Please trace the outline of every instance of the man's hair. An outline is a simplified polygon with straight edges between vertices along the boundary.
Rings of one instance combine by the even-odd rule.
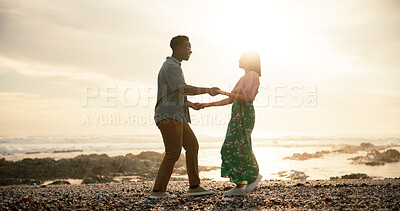
[[[174,52],[176,48],[184,43],[184,41],[189,41],[189,38],[187,36],[183,35],[180,35],[173,37],[170,42],[170,47],[171,47]]]

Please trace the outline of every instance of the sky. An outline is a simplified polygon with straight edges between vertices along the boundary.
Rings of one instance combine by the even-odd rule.
[[[171,37],[182,34],[189,36],[193,53],[189,61],[183,61],[182,66],[187,84],[205,87],[217,86],[229,92],[245,72],[237,67],[241,52],[251,49],[260,53],[262,69],[261,85],[255,102],[256,120],[253,136],[336,134],[398,134],[400,130],[400,13],[400,2],[395,0],[318,1],[314,0],[294,1],[214,1],[210,0],[116,1],[39,0],[35,1],[9,0],[0,0],[0,136],[93,135],[160,135],[153,119],[156,94],[157,74],[166,57],[171,55],[169,44]],[[191,110],[192,127],[196,134],[213,136],[225,134],[230,115],[230,106],[208,108],[198,111]],[[192,102],[209,102],[225,98],[203,95],[188,97]]]

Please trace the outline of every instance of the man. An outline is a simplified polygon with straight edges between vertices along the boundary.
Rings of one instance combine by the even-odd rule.
[[[199,104],[187,101],[187,95],[195,95],[208,93],[212,96],[217,95],[219,88],[215,87],[211,88],[205,88],[186,85],[181,67],[181,60],[188,61],[191,54],[191,45],[187,36],[180,35],[173,38],[170,43],[173,52],[171,57],[167,57],[158,74],[158,84],[157,101],[155,109],[155,121],[162,134],[165,150],[165,155],[159,169],[152,192],[150,194],[150,198],[174,198],[177,196],[166,193],[166,188],[172,173],[175,163],[180,157],[182,146],[186,152],[186,164],[190,187],[188,191],[188,196],[195,196],[212,194],[215,192],[206,190],[200,186],[200,180],[198,170],[198,142],[196,137],[189,125],[190,121],[189,111],[188,107],[199,110]]]

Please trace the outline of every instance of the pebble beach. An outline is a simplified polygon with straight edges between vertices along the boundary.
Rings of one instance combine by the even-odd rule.
[[[246,196],[234,197],[224,197],[223,192],[233,187],[232,183],[221,181],[203,180],[201,186],[216,191],[213,195],[198,197],[186,197],[188,183],[186,179],[176,181],[169,181],[168,192],[176,194],[179,198],[157,200],[149,199],[148,195],[153,185],[152,181],[135,182],[127,181],[103,184],[57,185],[28,185],[6,186],[0,187],[0,210],[32,210],[38,210],[42,209],[49,210],[165,210],[248,210],[284,210],[288,209],[305,210],[388,210],[397,210],[400,206],[400,179],[363,179],[341,180],[312,180],[308,181],[294,180],[285,181],[281,180],[262,181],[256,189]]]

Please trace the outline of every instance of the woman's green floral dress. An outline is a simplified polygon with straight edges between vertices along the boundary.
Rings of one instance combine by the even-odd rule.
[[[221,172],[221,177],[230,177],[232,182],[236,184],[245,184],[246,182],[249,184],[255,181],[259,173],[259,168],[255,157],[252,150],[251,135],[255,121],[255,114],[253,104],[251,101],[246,102],[234,100],[233,103],[231,117],[228,127],[224,143],[221,150],[222,163]]]

